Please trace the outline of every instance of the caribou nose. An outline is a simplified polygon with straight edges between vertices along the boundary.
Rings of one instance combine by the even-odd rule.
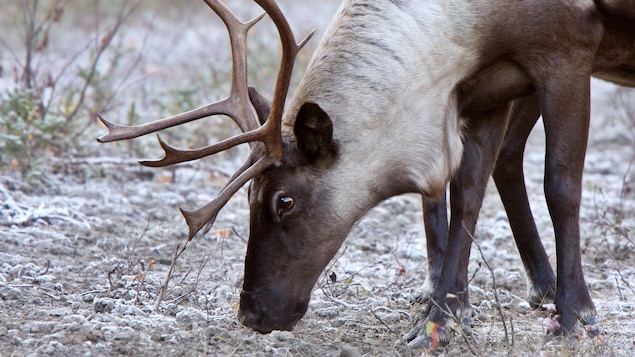
[[[265,334],[270,333],[274,328],[266,328],[262,325],[261,320],[262,320],[261,315],[253,312],[240,309],[237,314],[237,318],[239,322],[243,325],[252,329],[258,332]]]
[[[269,333],[274,330],[283,330],[290,331],[305,313],[308,306],[308,302],[303,302],[290,304],[282,302],[272,298],[269,294],[258,294],[242,291],[240,299],[240,307],[237,316],[238,320],[241,324],[261,333]],[[290,310],[288,306],[294,306]]]
[[[237,317],[241,324],[261,333],[269,333],[275,329],[283,329],[272,321],[270,310],[263,304],[263,299],[258,298],[254,293],[242,291],[240,298],[240,305]]]

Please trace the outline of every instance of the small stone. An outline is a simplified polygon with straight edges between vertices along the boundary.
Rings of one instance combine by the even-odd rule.
[[[271,334],[272,337],[279,341],[287,341],[295,338],[294,334],[292,332],[288,331],[273,331]]]
[[[38,276],[33,279],[34,283],[38,283],[39,284],[52,282],[56,280],[56,277],[52,275],[46,274],[48,275],[42,275]]]
[[[360,357],[363,355],[359,352],[354,348],[348,345],[343,345],[340,352],[340,357]]]
[[[99,298],[94,301],[93,304],[94,311],[98,313],[108,313],[112,312],[115,306],[114,300],[113,299],[105,298]]]

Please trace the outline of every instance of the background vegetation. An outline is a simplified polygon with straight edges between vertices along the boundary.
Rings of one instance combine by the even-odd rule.
[[[100,113],[119,124],[132,125],[185,111],[222,98],[228,93],[230,78],[230,51],[226,33],[220,30],[219,21],[203,2],[188,2],[174,6],[152,1],[132,0],[103,1],[97,0],[85,1],[53,0],[0,1],[0,11],[3,15],[0,38],[0,167],[3,172],[12,172],[35,189],[54,188],[52,172],[69,163],[68,159],[112,156],[112,148],[118,148],[116,156],[145,157],[148,144],[156,152],[155,138],[151,137],[123,143],[98,146],[93,139],[104,131],[97,126],[96,115]],[[269,20],[265,19],[250,32],[250,84],[270,95],[277,71],[279,46]],[[171,144],[181,147],[198,147],[228,136],[236,130],[228,118],[212,118],[167,131],[163,134]],[[242,19],[246,20],[258,14],[258,9],[243,0],[232,7]],[[315,42],[299,56],[298,67],[304,68]],[[221,162],[235,158],[234,150],[227,154],[218,156]],[[310,23],[295,31],[304,32],[310,30]],[[299,79],[301,71],[295,71],[294,84]]]

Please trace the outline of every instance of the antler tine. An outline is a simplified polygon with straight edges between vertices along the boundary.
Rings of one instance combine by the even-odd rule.
[[[238,190],[248,181],[268,167],[272,163],[268,157],[262,157],[254,165],[244,165],[240,168],[245,170],[237,176],[234,174],[235,178],[229,181],[221,191],[216,198],[198,209],[194,210],[186,210],[181,208],[181,212],[184,217],[189,228],[188,240],[190,240],[205,226],[211,227],[219,211]]]
[[[206,105],[190,111],[136,126],[119,126],[98,115],[98,119],[106,126],[109,132],[96,139],[100,142],[109,142],[134,138],[199,119],[213,115],[222,114],[228,115],[243,132],[253,130],[259,127],[259,123],[252,110],[248,94],[247,83],[247,48],[246,44],[247,32],[255,24],[264,17],[264,13],[245,23],[239,20],[228,7],[220,1],[204,0],[207,4],[222,20],[228,29],[232,51],[232,83],[230,93],[228,97],[220,101]]]
[[[276,26],[279,32],[282,46],[282,56],[270,112],[267,120],[263,126],[268,132],[267,138],[264,142],[267,149],[267,154],[279,160],[282,154],[281,123],[284,107],[296,56],[299,51],[315,32],[312,30],[300,44],[296,44],[293,33],[288,22],[276,3],[272,0],[256,0],[257,3],[265,10]]]
[[[260,128],[240,134],[234,136],[217,143],[200,148],[191,150],[185,150],[177,149],[167,143],[158,135],[158,140],[160,145],[164,151],[164,157],[158,160],[145,160],[139,161],[140,164],[149,167],[163,167],[179,163],[196,160],[228,149],[244,143],[259,141],[265,137],[264,129],[261,126]]]
[[[232,118],[243,132],[254,130],[259,127],[259,122],[252,111],[248,93],[247,45],[247,34],[250,28],[263,18],[266,13],[261,14],[249,22],[244,23],[238,19],[234,13],[220,0],[204,0],[207,5],[219,16],[229,30],[229,34],[232,52],[232,80],[230,96],[236,98],[239,103],[237,116],[232,116]]]
[[[233,118],[233,103],[234,99],[230,97],[226,99],[197,108],[183,113],[135,126],[125,126],[117,125],[107,120],[99,113],[98,118],[107,128],[108,132],[96,139],[101,143],[131,139],[168,128],[186,123],[195,120],[217,114],[225,114]]]
[[[204,227],[202,234],[206,234],[212,226],[220,209],[224,206],[231,196],[246,182],[252,178],[251,173],[241,178],[240,176],[254,165],[254,156],[250,155],[232,175],[217,198],[207,204],[207,205],[196,210],[186,210],[181,208],[180,210],[185,219],[189,229],[188,241],[190,240]],[[224,194],[225,189],[233,182],[241,179],[244,183],[236,183],[237,187],[228,189]],[[257,161],[256,166],[261,165],[265,167],[270,164],[267,162],[258,163]],[[258,166],[253,170],[261,171]],[[262,158],[260,161],[264,161]]]

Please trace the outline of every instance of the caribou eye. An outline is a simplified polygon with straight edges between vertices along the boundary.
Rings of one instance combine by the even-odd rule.
[[[295,203],[294,199],[291,197],[286,196],[278,197],[276,212],[278,216],[280,216],[294,207]]]

